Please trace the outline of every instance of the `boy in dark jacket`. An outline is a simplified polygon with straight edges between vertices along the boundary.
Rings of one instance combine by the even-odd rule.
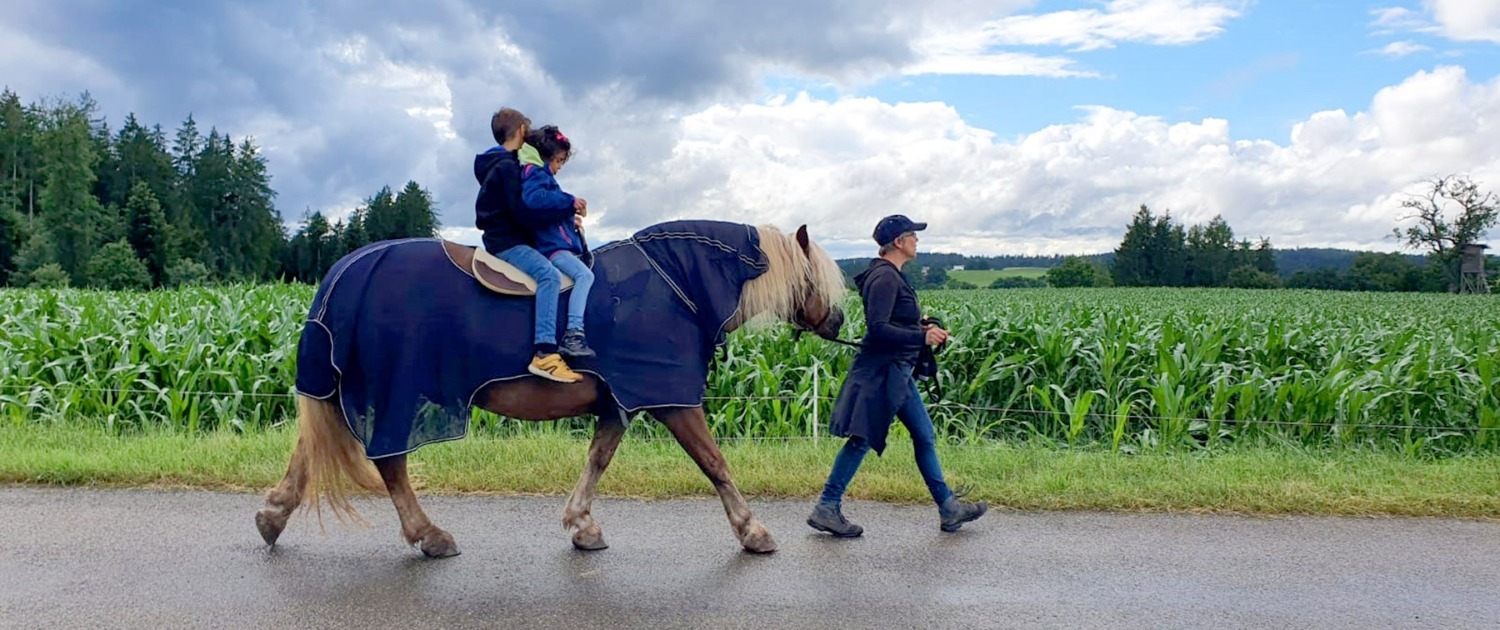
[[[522,146],[531,121],[514,108],[503,108],[491,117],[492,134],[498,145],[475,157],[474,173],[480,187],[476,200],[476,227],[483,232],[482,241],[486,251],[533,277],[537,284],[535,302],[534,356],[527,369],[531,373],[557,382],[570,383],[581,381],[582,377],[570,369],[559,354],[556,330],[561,279],[551,262],[533,247],[533,230],[525,221],[526,212],[521,198],[522,189],[521,174],[516,152]]]
[[[832,434],[850,438],[838,454],[817,506],[807,521],[811,527],[841,537],[858,537],[864,530],[844,517],[840,509],[843,495],[869,449],[882,454],[893,415],[899,418],[912,436],[918,468],[939,510],[941,530],[951,532],[986,513],[987,504],[962,501],[946,485],[937,454],[935,429],[914,381],[913,369],[925,346],[935,346],[947,340],[948,332],[936,326],[923,326],[917,295],[901,274],[900,267],[917,257],[917,232],[926,228],[926,223],[917,223],[900,214],[883,218],[872,235],[880,246],[879,257],[872,260],[869,267],[855,277],[864,306],[867,331],[857,355],[841,388],[832,417]]]

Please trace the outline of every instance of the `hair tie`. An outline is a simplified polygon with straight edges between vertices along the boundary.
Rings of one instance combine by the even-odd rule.
[[[555,132],[555,139],[561,141],[566,142],[567,138],[560,132]]]

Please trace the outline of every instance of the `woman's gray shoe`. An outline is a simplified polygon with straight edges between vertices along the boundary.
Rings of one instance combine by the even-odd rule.
[[[943,532],[957,532],[963,524],[977,519],[987,512],[987,502],[981,501],[976,503],[959,500],[956,495],[946,500],[939,508],[941,521],[940,527]]]
[[[841,504],[819,503],[807,521],[808,525],[817,530],[829,533],[837,537],[859,537],[863,531],[862,527],[849,521],[841,514]]]

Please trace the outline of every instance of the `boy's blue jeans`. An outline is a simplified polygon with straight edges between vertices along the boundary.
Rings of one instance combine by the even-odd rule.
[[[584,330],[585,314],[590,290],[594,280],[593,272],[573,253],[566,251],[559,251],[551,255],[551,263],[560,271],[572,278],[574,284],[569,297],[567,321],[567,330]]]
[[[534,248],[527,245],[517,245],[497,254],[498,258],[513,265],[534,278],[537,283],[535,306],[535,328],[534,343],[540,346],[555,347],[558,341],[556,329],[560,287],[560,279],[556,270],[551,262]]]
[[[935,428],[922,400],[914,379],[907,379],[907,386],[911,390],[906,402],[897,412],[897,416],[912,435],[917,465],[933,499],[937,504],[942,505],[952,494],[944,479],[935,447]],[[871,448],[862,438],[851,437],[838,454],[820,499],[823,503],[838,503],[858,469],[865,455]]]

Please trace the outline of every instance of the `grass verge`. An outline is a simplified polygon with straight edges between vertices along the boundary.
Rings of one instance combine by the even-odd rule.
[[[940,453],[950,484],[972,486],[974,496],[1008,508],[1035,510],[1071,509],[1256,514],[1390,515],[1500,518],[1500,457],[1487,455],[1424,460],[1391,452],[1305,451],[1284,447],[1244,448],[1211,454],[1137,455],[1067,451],[1039,446],[943,446]],[[191,436],[167,433],[122,437],[87,429],[0,428],[0,484],[181,487],[260,492],[274,484],[283,475],[295,434],[285,429],[257,434]],[[412,456],[413,472],[425,494],[567,494],[576,481],[585,457],[588,442],[556,434],[501,439],[478,437],[425,447]],[[748,496],[811,499],[819,490],[840,443],[827,439],[816,445],[806,441],[723,445],[737,484]],[[676,444],[627,438],[599,487],[602,495],[651,499],[713,495],[710,485]],[[869,456],[849,491],[850,498],[899,502],[926,502],[925,489],[915,468],[909,441],[896,441],[882,458]]]

